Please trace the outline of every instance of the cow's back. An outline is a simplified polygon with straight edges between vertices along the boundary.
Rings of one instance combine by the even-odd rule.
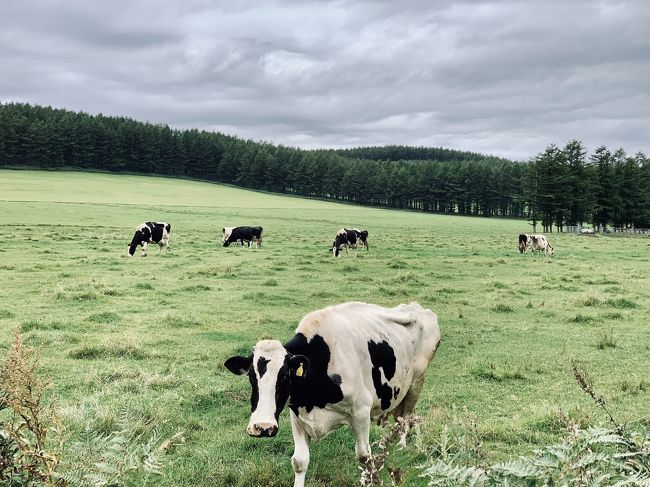
[[[435,314],[416,303],[404,304],[394,308],[385,308],[367,303],[353,302],[326,308],[309,314],[301,322],[296,331],[304,335],[309,340],[319,334],[330,347],[330,361],[327,374],[336,374],[342,378],[341,390],[353,403],[355,394],[371,394],[373,398],[373,417],[379,416],[395,407],[404,397],[415,374],[424,373],[441,338]]]

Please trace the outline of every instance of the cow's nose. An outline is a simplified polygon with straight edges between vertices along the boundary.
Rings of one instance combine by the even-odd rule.
[[[248,435],[256,437],[272,437],[276,436],[278,430],[278,426],[274,424],[270,423],[255,423],[252,427],[248,429]]]

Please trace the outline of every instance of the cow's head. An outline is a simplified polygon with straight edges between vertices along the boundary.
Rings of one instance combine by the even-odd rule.
[[[333,242],[332,251],[334,257],[338,257],[338,256],[340,252],[340,248],[338,244],[338,238]]]
[[[149,228],[145,226],[142,230],[136,230],[131,242],[128,247],[127,252],[130,257],[134,256],[137,249],[138,245],[142,245],[142,243],[150,240],[151,232]]]
[[[288,352],[278,340],[262,340],[257,343],[248,357],[236,356],[230,358],[224,363],[225,367],[233,373],[239,375],[247,372],[251,385],[251,416],[246,430],[249,435],[255,437],[274,437],[278,430],[278,418],[289,397],[291,388],[291,382],[297,380],[304,380],[310,365],[309,359],[301,355],[294,355]]]
[[[552,256],[554,256],[555,255],[553,247],[549,245],[547,245],[549,255]]]
[[[230,243],[228,241],[231,235],[232,231],[234,227],[223,227],[222,230],[222,243],[224,247],[228,247]]]

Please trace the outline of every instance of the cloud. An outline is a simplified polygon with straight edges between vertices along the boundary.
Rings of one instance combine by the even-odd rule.
[[[146,1],[87,2],[82,0],[9,0],[0,4],[0,100],[45,104],[89,112],[129,116],[182,128],[193,127],[218,130],[244,137],[306,147],[338,147],[379,144],[431,145],[486,152],[525,160],[551,143],[562,143],[571,138],[581,138],[591,149],[601,144],[650,153],[650,37],[645,33],[650,22],[650,5],[643,1],[508,1],[316,1],[273,0],[268,2]]]

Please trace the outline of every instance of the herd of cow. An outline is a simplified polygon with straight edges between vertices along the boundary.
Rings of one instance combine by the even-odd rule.
[[[169,250],[169,236],[172,225],[162,222],[145,222],[138,226],[127,250],[130,257],[134,255],[138,245],[142,245],[142,256],[146,256],[147,246],[150,242],[159,244],[161,253],[163,248]],[[231,244],[261,247],[263,227],[258,226],[254,227],[246,226],[239,227],[222,227],[222,243],[225,248]],[[356,250],[359,245],[368,249],[368,230],[350,229],[342,228],[336,234],[332,247],[333,257],[340,257],[341,249],[345,249],[348,255],[348,247]],[[554,256],[554,250],[545,235],[537,234],[520,234],[518,246],[520,253],[525,253],[529,247],[532,252],[543,252],[547,255]]]
[[[320,439],[342,425],[351,426],[355,436],[355,452],[360,461],[367,462],[371,454],[369,436],[371,421],[383,421],[390,416],[407,419],[412,414],[424,382],[426,370],[440,343],[441,337],[436,314],[414,302],[390,308],[359,302],[350,302],[329,307],[309,313],[300,322],[293,337],[286,343],[268,339],[257,342],[248,356],[234,356],[225,361],[225,368],[237,375],[247,374],[251,385],[251,414],[246,431],[252,437],[274,437],[278,431],[280,414],[288,402],[294,445],[292,464],[295,476],[294,487],[303,487],[310,457],[309,450],[310,441]],[[138,245],[142,245],[142,255],[146,256],[147,243],[157,243],[161,250],[169,247],[170,223],[147,222],[138,226],[128,250],[130,256],[134,255]],[[263,227],[223,227],[222,243],[225,248],[231,244],[261,247]],[[332,248],[333,255],[338,258],[342,249],[368,247],[368,231],[343,228],[337,232]],[[545,235],[522,233],[519,237],[519,252],[542,252],[552,256],[554,252]],[[407,431],[403,431],[400,442],[405,443]]]

